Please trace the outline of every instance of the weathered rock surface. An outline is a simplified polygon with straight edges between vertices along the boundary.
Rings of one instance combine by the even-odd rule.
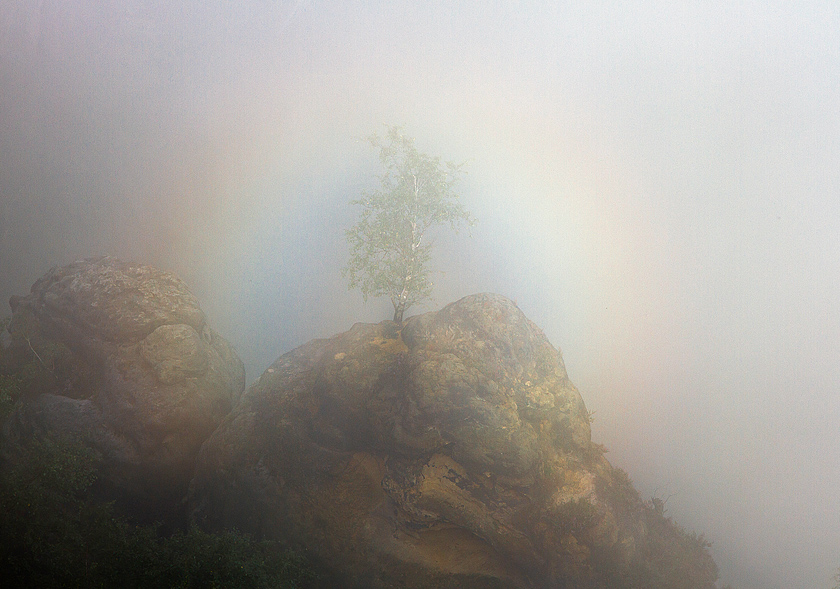
[[[240,403],[202,447],[189,496],[195,519],[209,528],[229,527],[282,541],[307,553],[334,573],[324,587],[594,587],[593,565],[598,558],[618,569],[633,560],[636,543],[645,532],[632,503],[639,500],[628,480],[617,475],[590,440],[589,416],[580,395],[568,379],[561,355],[511,301],[495,294],[469,296],[438,311],[408,319],[402,327],[388,320],[377,325],[357,324],[349,331],[326,340],[313,341],[279,358],[245,394]]]
[[[17,444],[26,444],[42,435],[59,434],[81,439],[102,454],[101,492],[146,519],[164,518],[178,506],[186,491],[199,447],[236,403],[244,388],[244,367],[231,346],[208,326],[197,301],[179,278],[148,266],[131,265],[108,257],[76,262],[50,271],[33,285],[30,295],[11,299],[13,314],[9,328],[13,347],[4,356],[30,363],[39,378],[33,379],[22,405],[3,423],[4,450],[11,455]]]

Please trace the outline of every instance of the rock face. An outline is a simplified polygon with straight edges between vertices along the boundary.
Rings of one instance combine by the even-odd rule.
[[[32,380],[21,405],[3,424],[4,449],[8,452],[45,434],[61,434],[84,441],[102,455],[101,492],[146,519],[164,519],[178,506],[186,491],[199,447],[230,411],[244,389],[244,367],[230,345],[208,326],[197,301],[177,277],[150,267],[129,264],[107,257],[81,261],[52,270],[34,284],[29,295],[10,300],[13,314],[9,327],[12,343],[5,356],[28,362],[40,378]]]
[[[256,382],[201,449],[189,497],[194,518],[209,528],[229,527],[281,541],[310,555],[335,575],[324,580],[324,587],[586,587],[598,584],[592,566],[598,558],[619,569],[631,561],[643,530],[629,503],[637,499],[628,480],[619,478],[590,439],[589,416],[580,395],[569,380],[560,354],[512,302],[495,294],[469,296],[438,311],[407,319],[406,323],[355,324],[351,330],[326,340],[315,340],[279,358]]]

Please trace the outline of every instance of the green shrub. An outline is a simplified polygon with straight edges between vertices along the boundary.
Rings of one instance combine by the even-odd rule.
[[[313,582],[314,575],[304,559],[280,549],[276,543],[255,541],[232,530],[213,535],[194,528],[163,537],[155,526],[134,526],[116,514],[112,504],[99,504],[90,500],[87,493],[95,479],[97,456],[83,444],[52,439],[32,443],[25,456],[18,456],[13,464],[7,464],[0,479],[0,560],[4,587],[56,587],[77,588],[120,587],[125,589],[169,587],[184,589],[239,588],[305,588]]]
[[[21,380],[17,376],[0,374],[0,420],[6,417],[15,407],[22,394],[23,386]]]
[[[664,502],[655,498],[643,505],[642,518],[647,530],[646,540],[639,554],[640,558],[635,567],[635,573],[641,584],[632,586],[640,586],[667,589],[714,589],[718,576],[718,569],[708,550],[712,544],[702,535],[687,531],[665,515]]]
[[[559,506],[552,514],[552,523],[557,529],[563,533],[570,533],[574,535],[578,535],[584,532],[594,524],[598,515],[597,509],[587,500],[583,498],[578,498],[566,502]]]
[[[632,526],[641,524],[646,532],[638,537],[634,552],[628,563],[618,547],[594,549],[592,560],[596,578],[595,587],[614,589],[715,589],[719,571],[709,552],[710,543],[703,536],[688,532],[666,515],[665,502],[657,497],[643,502],[626,472],[619,468],[613,468],[610,477],[601,482],[597,493],[611,504],[618,519]]]

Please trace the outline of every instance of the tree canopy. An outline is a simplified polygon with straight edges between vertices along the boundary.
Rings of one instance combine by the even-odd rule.
[[[346,234],[350,250],[350,259],[344,271],[349,278],[349,288],[359,287],[366,301],[370,297],[389,296],[394,308],[394,322],[402,322],[405,311],[413,305],[431,298],[432,286],[429,266],[433,244],[426,232],[433,227],[447,224],[456,232],[462,222],[473,224],[471,216],[458,202],[454,187],[463,172],[462,166],[419,152],[412,139],[404,135],[401,127],[391,126],[383,139],[374,133],[367,141],[379,151],[379,158],[384,170],[379,178],[379,188],[365,193],[351,204],[363,206],[360,219]]]

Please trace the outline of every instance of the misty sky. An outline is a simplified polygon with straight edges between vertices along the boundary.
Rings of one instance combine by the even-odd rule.
[[[840,398],[840,2],[649,2],[156,0],[0,0],[0,297],[23,293],[52,266],[104,253],[174,271],[188,283],[215,327],[237,347],[252,381],[279,355],[306,341],[346,330],[355,322],[391,318],[389,301],[363,302],[340,275],[348,253],[343,235],[357,212],[347,203],[373,184],[377,155],[359,138],[401,123],[423,151],[468,165],[459,193],[479,223],[470,233],[437,235],[437,291],[432,310],[473,292],[494,291],[512,298],[562,351],[571,377],[596,417],[592,436],[609,447],[608,459],[628,472],[644,496],[665,498],[670,516],[711,539],[722,580],[740,589],[828,589],[840,561]]]

